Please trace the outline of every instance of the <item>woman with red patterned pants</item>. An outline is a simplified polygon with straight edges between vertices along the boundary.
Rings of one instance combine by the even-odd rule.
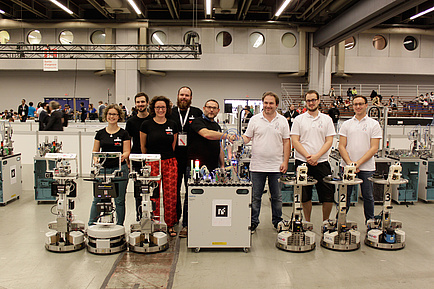
[[[171,110],[172,104],[169,99],[163,96],[155,96],[149,104],[151,119],[143,121],[140,130],[140,141],[142,154],[161,154],[161,168],[163,188],[163,195],[164,217],[166,223],[168,227],[168,233],[173,237],[177,235],[174,226],[177,221],[176,207],[177,197],[177,163],[174,152],[175,146],[177,139],[178,132],[176,123],[167,117],[171,115]],[[160,216],[160,199],[153,199],[156,204],[156,209],[153,216]],[[158,174],[158,162],[151,162],[151,168],[153,176]]]

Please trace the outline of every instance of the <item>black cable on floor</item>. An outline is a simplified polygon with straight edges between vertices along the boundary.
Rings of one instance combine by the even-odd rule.
[[[166,289],[172,289],[173,284],[174,280],[174,277],[178,260],[180,249],[180,241],[179,232],[176,239],[174,254],[174,257],[172,263],[168,281]]]

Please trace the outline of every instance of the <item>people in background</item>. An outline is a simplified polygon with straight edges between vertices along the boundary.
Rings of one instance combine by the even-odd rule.
[[[331,99],[334,99],[336,96],[336,94],[333,86],[331,86],[329,93],[330,94],[328,94]]]
[[[393,94],[392,96],[391,94],[391,97],[389,99],[388,105],[391,109],[392,107],[392,110],[396,110],[397,109],[397,105],[396,101]]]
[[[368,178],[372,177],[375,171],[375,163],[374,156],[378,150],[380,140],[382,137],[382,131],[379,122],[367,116],[367,112],[368,102],[366,97],[362,96],[356,96],[353,100],[353,107],[355,114],[352,118],[344,122],[339,132],[340,137],[339,142],[339,152],[342,157],[341,166],[348,165],[352,163],[356,163],[356,169],[357,177],[363,180],[363,183],[360,185],[363,198],[365,221],[374,218],[374,208],[373,185]],[[348,186],[347,203],[347,212],[349,209],[351,200],[351,196],[354,186]]]
[[[124,114],[121,108],[115,104],[111,104],[104,109],[103,114],[103,120],[108,122],[107,126],[96,133],[92,152],[118,152],[122,153],[121,158],[121,166],[122,176],[114,179],[120,179],[122,180],[117,182],[119,185],[118,196],[115,200],[116,212],[116,225],[123,225],[125,217],[125,198],[128,181],[128,168],[127,161],[130,154],[131,146],[130,136],[127,131],[118,126],[118,122],[124,119]],[[118,159],[111,158],[104,161],[103,166],[103,172],[110,174],[119,168],[119,163]],[[101,199],[94,197],[91,208],[88,224],[89,226],[98,221],[97,203],[101,202]],[[98,159],[94,159],[94,162],[98,162]]]
[[[282,219],[282,196],[279,184],[279,179],[282,173],[286,173],[290,154],[290,141],[288,121],[281,115],[276,112],[279,101],[278,96],[272,92],[265,92],[262,97],[263,107],[263,112],[252,117],[245,133],[242,137],[245,144],[252,142],[252,155],[250,165],[250,169],[252,185],[252,203],[251,232],[254,233],[259,223],[259,218],[261,206],[261,200],[267,178],[271,196],[272,222],[273,226],[277,229],[279,223]]]
[[[94,108],[93,104],[89,104],[89,113],[88,111],[89,119],[92,120],[96,120],[98,116],[96,108]]]
[[[175,155],[177,162],[177,169],[178,173],[177,180],[177,219],[178,223],[182,214],[182,208],[184,208],[183,221],[182,220],[183,228],[178,235],[183,238],[187,236],[187,216],[186,212],[187,206],[187,188],[188,176],[187,167],[189,167],[188,160],[188,147],[190,146],[191,132],[190,126],[194,119],[202,117],[202,110],[191,105],[192,101],[192,88],[185,86],[183,86],[178,89],[177,96],[177,105],[172,110],[171,119],[177,124],[178,132],[178,140],[175,147]],[[184,181],[185,192],[184,207],[182,207],[181,196],[181,191],[182,181]]]
[[[284,117],[288,120],[289,128],[291,128],[293,122],[296,116],[297,117],[300,113],[295,109],[295,105],[293,104],[291,104],[288,111],[286,113],[285,111]]]
[[[250,110],[250,107],[247,105],[246,105],[243,110],[244,111],[242,119],[242,123],[248,123],[253,115]]]
[[[60,104],[56,101],[50,101],[49,106],[49,115],[48,119],[44,128],[44,131],[63,131],[63,121],[64,123],[63,117],[63,113],[60,108]]]
[[[81,122],[85,122],[85,121],[87,118],[87,113],[88,113],[85,107],[84,102],[81,102],[80,105],[80,111],[79,113]]]
[[[372,103],[373,105],[379,107],[377,106],[381,106],[380,97],[377,95],[376,94],[372,101]]]
[[[331,174],[331,168],[328,161],[329,151],[332,144],[335,131],[332,120],[328,115],[323,114],[318,111],[318,105],[320,101],[318,92],[314,90],[310,90],[305,95],[308,111],[295,119],[291,131],[291,140],[295,149],[295,166],[297,167],[303,163],[307,163],[308,170],[308,174],[318,181],[316,187],[319,199],[322,204],[322,210],[323,220],[328,220],[334,201],[334,189],[331,185],[324,182],[323,178]],[[312,186],[303,186],[302,203],[303,211],[307,221],[311,221],[312,201]]]
[[[164,207],[164,219],[168,227],[168,232],[170,236],[175,237],[177,233],[174,226],[177,221],[176,209],[177,195],[176,191],[177,169],[177,163],[174,152],[178,134],[178,129],[176,123],[172,120],[167,118],[172,114],[172,104],[169,99],[163,96],[156,96],[150,102],[150,112],[152,119],[143,121],[140,130],[140,141],[142,153],[157,154],[161,154],[161,170],[164,199],[163,205]],[[160,198],[152,199],[156,204],[156,208],[154,211],[154,217],[160,216]],[[158,162],[151,162],[151,171],[158,174]]]
[[[29,108],[27,104],[25,99],[22,99],[21,105],[18,108],[18,115],[21,122],[26,122],[29,110]]]
[[[336,104],[331,103],[329,109],[327,113],[331,118],[333,122],[336,131],[340,115],[340,112],[336,105]]]
[[[33,105],[34,105],[33,102],[29,102],[28,114],[28,118],[30,119],[34,119],[35,115],[36,109]]]
[[[39,131],[43,131],[48,121],[48,104],[44,102],[44,103],[41,104],[41,110],[40,110],[38,119],[39,125]]]
[[[148,109],[149,98],[147,94],[143,92],[139,92],[134,96],[135,102],[135,106],[137,113],[137,115],[131,117],[127,120],[126,125],[126,130],[130,135],[132,140],[132,144],[131,153],[136,154],[141,154],[140,135],[140,129],[143,121],[148,120],[152,118],[149,113],[147,107]],[[141,207],[142,197],[140,196],[135,196],[136,212],[136,220],[139,221],[142,217]]]
[[[350,89],[349,87],[346,93],[348,98],[349,96],[351,98],[353,96],[352,91],[351,87]]]
[[[98,110],[98,117],[100,122],[103,122],[103,117],[102,119],[104,108],[105,110],[106,105],[104,105],[102,101],[97,102],[99,103]]]
[[[351,90],[352,94],[352,97],[357,96],[357,91],[356,87],[353,87],[352,92]]]

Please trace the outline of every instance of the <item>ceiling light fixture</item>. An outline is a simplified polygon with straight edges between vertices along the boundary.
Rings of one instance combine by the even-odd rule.
[[[211,15],[211,1],[213,0],[206,0],[206,15]]]
[[[133,0],[128,0],[129,3],[133,8],[138,15],[142,14],[142,13],[136,4]]]
[[[53,3],[62,9],[69,14],[72,15],[73,13],[72,11],[62,4],[55,0],[49,0]]]
[[[415,15],[409,18],[411,19],[409,20],[413,20],[417,18],[430,12],[434,11],[434,7],[431,8],[426,10]]]
[[[286,0],[282,5],[277,11],[275,15],[277,17],[279,17],[281,14],[286,8],[292,0]]]
[[[0,9],[0,14],[5,14],[5,11],[4,11]]]

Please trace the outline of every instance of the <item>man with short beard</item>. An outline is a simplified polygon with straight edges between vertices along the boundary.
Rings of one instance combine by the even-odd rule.
[[[152,118],[149,113],[147,109],[148,108],[149,98],[147,94],[143,92],[138,92],[135,97],[135,107],[138,114],[129,118],[126,123],[126,130],[129,134],[132,139],[132,146],[131,153],[136,154],[141,154],[140,137],[140,128],[143,121],[147,120]],[[135,201],[136,201],[136,220],[140,221],[142,214],[140,209],[142,200],[142,196],[138,196]]]
[[[188,176],[186,171],[188,165],[187,148],[189,144],[190,125],[193,120],[202,116],[202,110],[196,107],[191,106],[192,98],[192,91],[188,86],[183,86],[178,90],[177,101],[177,106],[173,107],[172,112],[171,119],[175,121],[178,127],[178,131],[179,131],[177,144],[175,150],[175,154],[178,164],[177,196],[177,220],[180,220],[182,211],[181,202],[181,195],[180,195],[182,180],[184,179],[185,190],[187,199],[187,178]],[[179,235],[181,237],[187,237],[187,230],[182,230]]]

